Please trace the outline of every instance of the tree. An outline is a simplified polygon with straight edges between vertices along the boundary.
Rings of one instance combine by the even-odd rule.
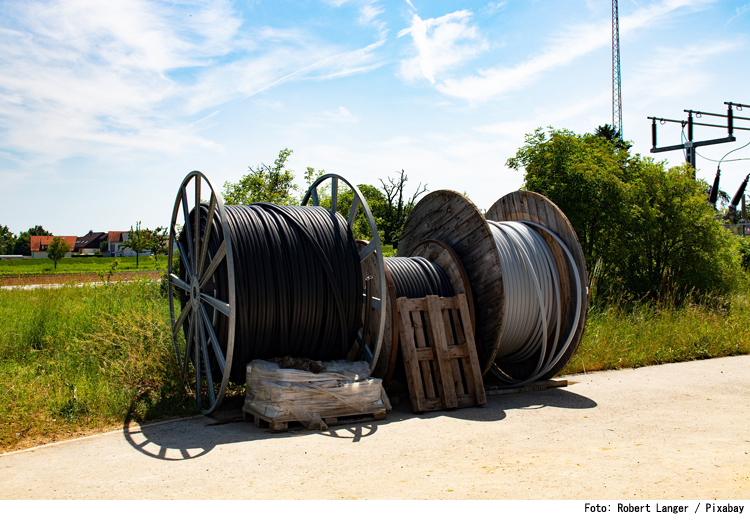
[[[414,207],[417,199],[420,195],[427,191],[427,185],[418,184],[415,192],[406,202],[404,198],[404,190],[408,177],[402,169],[399,175],[396,179],[389,177],[387,183],[380,179],[385,198],[387,205],[383,220],[384,221],[385,243],[396,246],[400,237],[403,227],[409,214]]]
[[[52,233],[47,231],[40,225],[36,225],[32,228],[31,228],[25,232],[20,233],[14,245],[13,253],[26,256],[31,255],[30,244],[31,236],[52,236]]]
[[[293,150],[283,148],[273,166],[262,164],[255,168],[249,167],[250,173],[241,177],[240,181],[236,183],[226,182],[222,194],[226,205],[247,205],[257,202],[267,202],[282,205],[297,205],[299,201],[295,193],[299,193],[299,186],[293,183],[295,176],[293,172],[284,167]],[[308,168],[308,172],[310,176],[314,173],[314,169]]]
[[[0,254],[13,254],[17,238],[9,229],[7,226],[0,226]]]
[[[606,139],[588,134],[581,136],[565,129],[557,130],[549,127],[549,136],[540,128],[525,136],[525,144],[517,152],[515,157],[507,160],[506,165],[512,169],[525,169],[525,189],[542,194],[554,202],[566,215],[578,235],[589,270],[593,268],[600,257],[606,258],[611,247],[615,243],[614,226],[623,213],[622,209],[628,158],[628,153],[618,149]]]
[[[579,238],[589,270],[597,269],[599,292],[624,293],[632,298],[657,297],[664,293],[676,294],[677,301],[690,291],[725,293],[735,286],[742,273],[734,240],[713,217],[715,213],[705,198],[706,185],[692,179],[692,168],[687,165],[670,168],[649,158],[629,155],[627,148],[622,148],[602,135],[577,135],[569,131],[549,128],[549,137],[540,129],[526,136],[526,142],[506,164],[513,169],[525,169],[525,188],[544,195],[554,202],[568,217]]]
[[[52,240],[48,247],[47,251],[47,255],[49,259],[53,260],[54,264],[54,268],[56,269],[58,261],[61,260],[70,249],[70,245],[62,238],[56,235]]]
[[[136,223],[136,229],[134,230],[132,225],[128,234],[128,239],[122,243],[123,247],[129,248],[136,253],[136,268],[139,268],[139,254],[148,249],[149,239],[149,235],[147,230],[142,230],[140,221]]]
[[[169,235],[166,227],[158,227],[153,230],[147,230],[147,236],[148,240],[146,248],[150,250],[154,256],[157,263],[158,261],[158,254],[166,254],[167,246]]]

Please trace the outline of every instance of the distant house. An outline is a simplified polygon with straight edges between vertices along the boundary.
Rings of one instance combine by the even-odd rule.
[[[108,234],[103,232],[96,232],[90,231],[87,234],[76,239],[74,251],[78,253],[92,255],[99,251],[103,242],[107,241],[108,237]]]
[[[122,247],[123,243],[128,240],[129,231],[109,231],[107,240],[108,240],[109,251],[111,256],[122,257],[133,257],[137,254],[131,249],[126,247]],[[149,251],[139,253],[139,256],[148,256],[152,253]]]
[[[121,243],[124,242],[123,235],[127,235],[128,231],[109,231],[107,241],[108,239],[108,252],[113,256],[122,256],[118,254],[120,250]]]
[[[55,236],[31,236],[30,247],[31,253],[33,258],[46,258],[48,254],[48,248]],[[71,256],[76,245],[77,237],[73,236],[61,236],[62,239],[69,245],[71,250],[65,254],[66,258]]]

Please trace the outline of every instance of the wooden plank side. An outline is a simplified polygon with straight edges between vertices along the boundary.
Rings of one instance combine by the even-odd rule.
[[[427,348],[433,351],[433,357],[419,361],[419,368],[424,389],[427,398],[434,398],[438,396],[432,378],[432,367],[431,363],[434,358],[434,350],[431,342],[429,348],[426,339],[426,334],[429,330],[425,329],[422,318],[422,310],[415,310],[410,312],[411,318],[415,333],[416,343],[418,347],[423,349]]]
[[[481,405],[486,403],[486,398],[481,370],[479,365],[474,337],[471,327],[470,319],[467,301],[465,295],[458,295],[457,300],[460,307],[459,311],[465,336],[466,336],[465,344],[468,349],[468,362],[471,368],[464,371],[472,371],[467,373],[467,377],[471,377],[472,382],[468,384],[473,385],[476,398],[476,404]]]
[[[408,309],[407,298],[401,298],[397,300],[400,318],[400,335],[410,397],[412,404],[412,409],[416,412],[420,412],[424,411],[425,394],[421,382],[421,376],[419,366],[419,362],[416,358],[416,346],[414,338],[414,328],[411,321],[411,313]]]
[[[428,316],[430,323],[431,329],[432,344],[434,348],[437,361],[436,378],[438,373],[440,378],[437,382],[442,386],[446,408],[456,408],[458,405],[456,393],[456,387],[450,363],[446,356],[448,347],[445,329],[443,323],[441,303],[438,296],[426,296],[426,301],[428,308]]]

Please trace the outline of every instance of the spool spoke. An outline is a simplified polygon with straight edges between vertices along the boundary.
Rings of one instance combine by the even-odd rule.
[[[183,309],[182,307],[182,312],[178,318],[175,322],[172,329],[174,335],[176,334],[182,326],[185,320],[190,313],[192,306],[190,303],[187,303]]]
[[[205,371],[207,383],[207,388],[210,408],[215,405],[216,398],[214,392],[213,380],[208,355],[208,347],[202,325],[199,325],[199,332],[202,346],[200,346],[203,363],[205,367]]]
[[[208,246],[213,225],[213,220],[216,207],[216,199],[213,193],[211,197],[204,236],[199,259],[198,262],[197,272],[200,278],[202,274],[205,260],[207,254]]]
[[[352,228],[357,213],[360,205],[359,197],[355,194],[352,204],[348,217],[348,225]]]
[[[319,199],[317,191],[317,188],[313,188],[312,191],[312,202],[314,206],[319,206]]]
[[[331,200],[331,211],[334,216],[337,210],[338,188],[338,181],[337,177],[332,179]]]
[[[208,295],[204,293],[200,294],[201,299],[207,302],[211,305],[216,309],[228,317],[230,314],[230,305],[227,303]]]
[[[220,264],[227,254],[226,240],[221,242],[222,243],[205,272],[201,280],[200,287],[202,290],[206,286]]]
[[[193,246],[194,254],[194,261],[196,264],[195,269],[197,274],[199,272],[198,263],[198,253],[200,249],[200,212],[201,182],[202,178],[199,176],[195,176],[195,200],[194,209],[195,221],[194,236],[195,238]]]
[[[190,293],[190,285],[189,285],[183,281],[178,277],[172,273],[169,275],[169,279],[172,284],[180,288],[188,293]]]
[[[366,258],[372,253],[379,247],[379,243],[377,240],[373,239],[361,250],[359,254],[360,258],[360,261],[362,261]]]
[[[183,215],[185,223],[184,228],[186,231],[186,238],[188,242],[188,248],[189,252],[188,256],[192,257],[193,253],[192,240],[192,233],[188,204],[188,199],[187,192],[185,187],[181,188],[182,201]],[[182,250],[181,253],[182,256]]]
[[[370,305],[371,307],[377,309],[375,310],[380,310],[382,306],[382,301],[380,298],[376,297],[372,297],[371,300]],[[364,293],[362,296],[363,304],[367,304],[367,297]]]
[[[198,340],[198,332],[197,323],[198,321],[197,312],[193,312],[193,327],[191,328],[191,332],[196,343],[195,342],[194,364],[196,376],[196,402],[199,409],[201,408],[201,357],[200,344]]]
[[[186,276],[188,280],[192,280],[192,274],[193,276],[192,267],[189,259],[189,255],[186,252],[181,242],[176,238],[175,243],[179,251],[180,259],[185,268]]]
[[[216,357],[222,375],[224,374],[225,364],[225,359],[217,337],[203,305],[202,304],[200,309],[202,318],[204,322],[206,331],[213,348],[215,357]]]
[[[186,340],[186,348],[185,355],[183,359],[183,366],[182,370],[184,374],[187,369],[187,365],[191,356],[191,354],[193,343],[193,334],[191,331],[185,334]],[[193,319],[191,316],[191,323]],[[192,330],[192,328],[189,329]]]

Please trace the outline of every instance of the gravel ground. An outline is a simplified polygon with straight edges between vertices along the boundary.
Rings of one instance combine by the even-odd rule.
[[[339,426],[320,432],[305,431],[271,434],[247,422],[230,421],[238,415],[225,412],[224,423],[203,417],[114,432],[0,456],[0,499],[196,499],[356,499],[683,499],[702,500],[750,498],[750,355],[727,358],[572,376],[568,387],[539,392],[492,396],[484,407],[440,413],[411,414],[408,401],[395,405],[385,421]]]

